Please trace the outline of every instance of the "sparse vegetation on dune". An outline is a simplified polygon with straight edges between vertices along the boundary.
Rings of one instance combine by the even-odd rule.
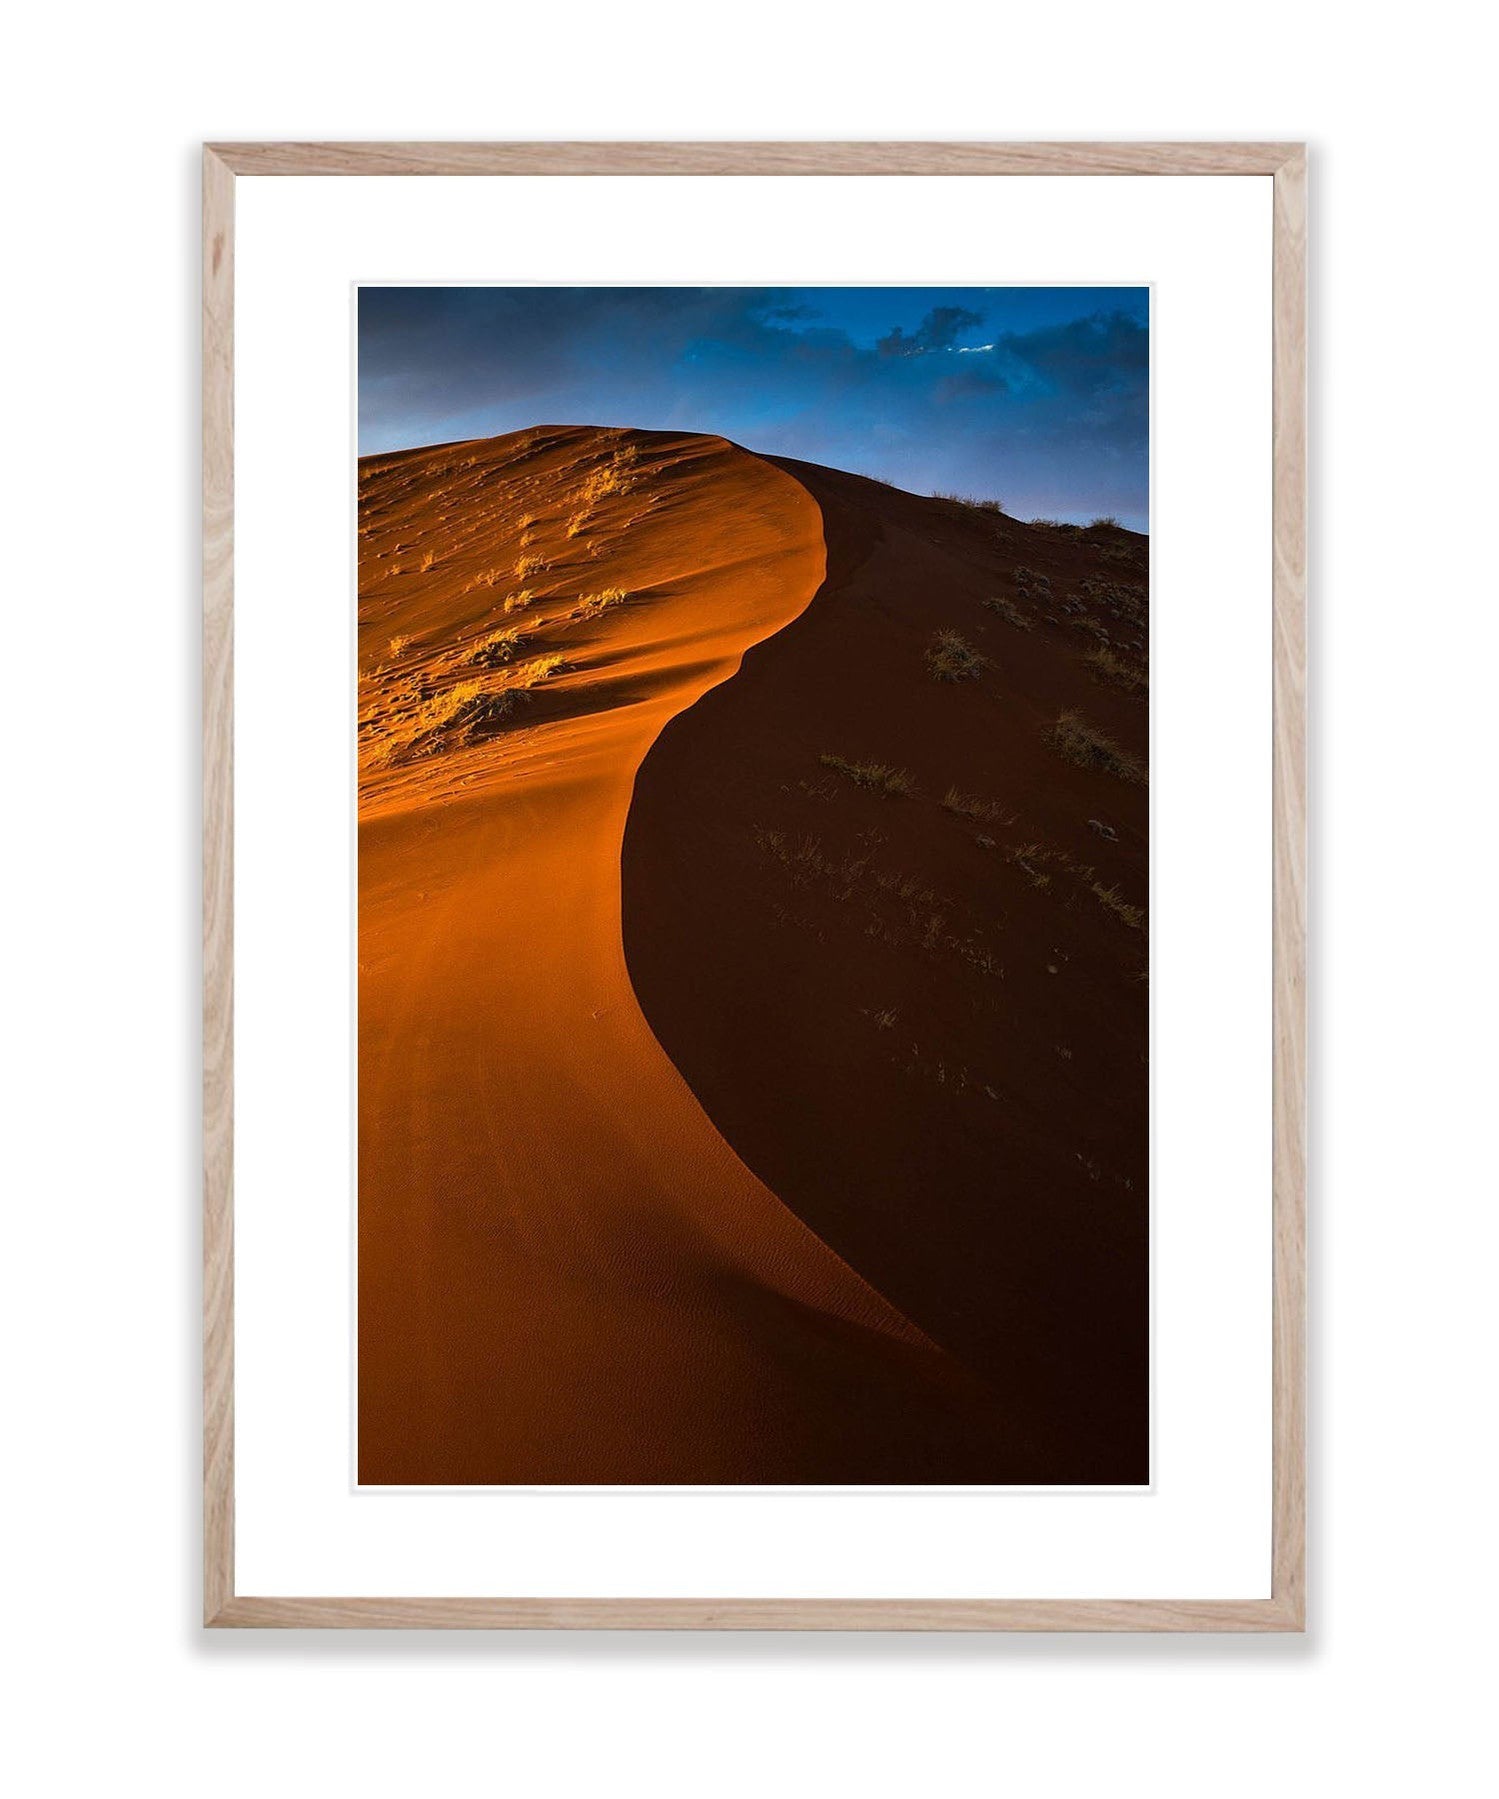
[[[1051,887],[1054,877],[1067,878],[1077,890],[1085,891],[1118,920],[1133,930],[1143,928],[1145,910],[1126,901],[1117,883],[1105,884],[1094,867],[1061,847],[1038,841],[1008,846],[1003,852],[1004,859],[1021,872],[1035,889],[1045,891]]]
[[[638,478],[637,462],[639,454],[633,446],[626,444],[616,449],[608,461],[590,472],[583,482],[579,491],[579,499],[586,510],[607,497],[629,493]]]
[[[1147,591],[1143,582],[1089,576],[1079,583],[1076,599],[1105,608],[1117,622],[1126,623],[1143,635],[1148,623]]]
[[[1117,654],[1105,644],[1101,644],[1088,652],[1082,660],[1094,678],[1133,694],[1143,693],[1147,687],[1146,677],[1140,669]]]
[[[906,797],[913,795],[916,789],[906,770],[889,765],[872,762],[854,762],[837,755],[825,753],[819,757],[820,765],[833,769],[857,785],[889,796]]]
[[[390,727],[371,748],[368,759],[375,766],[406,763],[429,756],[509,717],[516,701],[506,690],[488,687],[480,680],[459,681],[421,699],[416,705],[392,720]]]
[[[1032,621],[1016,606],[1014,602],[1003,596],[991,596],[982,602],[983,606],[1014,627],[1026,631],[1033,630]]]
[[[375,733],[361,753],[372,768],[402,765],[470,744],[509,723],[535,690],[571,667],[563,654],[551,653],[520,662],[512,660],[526,640],[517,630],[490,633],[447,663],[447,672],[465,671],[464,677],[436,688],[409,678],[397,684],[381,714],[362,720],[361,731]],[[479,679],[466,670],[498,670],[500,679]]]
[[[968,511],[993,516],[1005,516],[1003,504],[999,499],[977,497],[949,491],[934,491],[930,497],[950,505],[963,508]]]
[[[971,820],[995,823],[1013,823],[1013,816],[997,803],[963,793],[955,786],[949,786],[939,803],[946,810],[960,817]]]
[[[522,554],[516,561],[513,568],[515,578],[523,580],[532,575],[546,571],[549,565],[546,558],[538,554]]]
[[[502,610],[507,614],[528,608],[538,597],[534,589],[520,589],[507,596],[503,603]]]
[[[954,682],[967,679],[979,679],[988,661],[955,630],[943,630],[933,635],[923,655],[932,680]]]
[[[1065,759],[1081,767],[1105,772],[1125,781],[1140,783],[1146,780],[1146,769],[1142,762],[1077,712],[1063,712],[1046,733],[1048,743]]]
[[[582,596],[568,617],[581,621],[592,620],[625,603],[630,597],[626,588],[610,587],[590,595]]]
[[[568,671],[571,665],[562,653],[548,653],[517,665],[507,685],[513,690],[530,690],[557,675]]]
[[[489,633],[478,640],[462,658],[468,666],[492,668],[510,664],[529,640],[518,626]]]
[[[1142,929],[1145,916],[1144,910],[1125,901],[1117,885],[1104,886],[1100,881],[1094,880],[1090,890],[1102,905],[1131,929]]]

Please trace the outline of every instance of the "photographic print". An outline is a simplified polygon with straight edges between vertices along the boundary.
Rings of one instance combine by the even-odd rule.
[[[1133,1485],[1149,1481],[1149,291],[1143,288],[365,288],[358,303],[358,1479],[362,1485]]]

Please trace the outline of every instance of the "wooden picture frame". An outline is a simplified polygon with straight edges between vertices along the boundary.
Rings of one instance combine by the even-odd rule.
[[[203,158],[203,336],[204,1220],[203,1224],[204,1620],[209,1627],[472,1628],[1296,1632],[1305,1628],[1305,991],[1306,151],[1299,143],[509,143],[243,143],[206,145]],[[237,176],[800,175],[1256,176],[1273,178],[1273,1069],[1272,1578],[1269,1598],[1211,1600],[820,1599],[260,1597],[236,1590],[234,1534],[233,923],[232,759],[234,214]]]

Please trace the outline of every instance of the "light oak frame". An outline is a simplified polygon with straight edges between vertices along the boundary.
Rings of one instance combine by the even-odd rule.
[[[203,1309],[204,1621],[208,1627],[1296,1632],[1305,1629],[1306,147],[1299,143],[230,143],[204,146],[203,185],[203,650],[204,1107]],[[1269,1598],[1174,1600],[264,1597],[237,1594],[234,1583],[232,749],[234,180],[239,176],[743,175],[1254,175],[1273,179],[1273,1327],[1272,1351],[1272,1590]]]

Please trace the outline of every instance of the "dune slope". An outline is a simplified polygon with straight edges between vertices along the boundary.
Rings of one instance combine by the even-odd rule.
[[[642,764],[622,855],[625,943],[633,986],[654,1033],[734,1150],[805,1222],[989,1386],[1025,1452],[1027,1476],[1053,1482],[1148,1479],[1148,1151],[1146,543],[1117,527],[1047,528],[812,466],[781,463],[819,503],[827,548],[826,581],[794,622],[750,651],[739,674],[669,722]]]
[[[623,951],[618,867],[636,770],[667,724],[736,672],[745,650],[795,619],[819,588],[825,567],[820,509],[798,479],[717,439],[551,427],[504,438],[365,460],[360,476],[359,1473],[365,1483],[852,1481],[1012,1478],[1025,1471],[1029,1450],[991,1392],[803,1223],[739,1158],[656,1040],[634,997]],[[714,949],[704,920],[681,945],[684,959]],[[673,929],[663,914],[652,941],[669,962]]]

